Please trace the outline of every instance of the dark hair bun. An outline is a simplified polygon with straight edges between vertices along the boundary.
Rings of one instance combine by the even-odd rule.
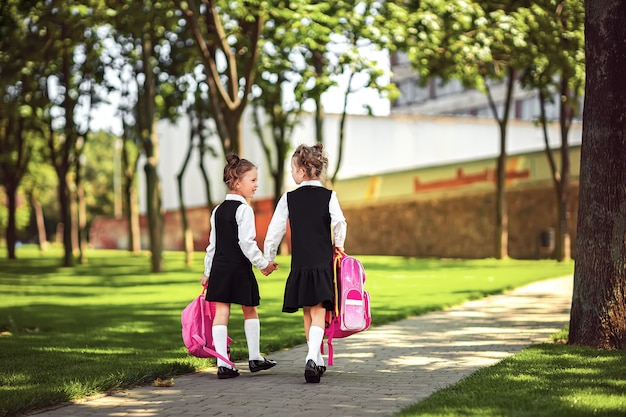
[[[240,160],[239,156],[237,154],[231,153],[226,156],[227,164],[230,166],[234,166],[238,164]]]

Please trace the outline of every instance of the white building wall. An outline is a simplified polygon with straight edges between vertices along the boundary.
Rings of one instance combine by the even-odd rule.
[[[348,178],[449,163],[494,157],[499,154],[499,135],[497,125],[493,119],[457,118],[436,116],[396,115],[381,117],[356,116],[352,115],[347,119],[343,157],[339,178]],[[165,210],[177,210],[179,205],[176,175],[180,172],[187,151],[189,130],[189,122],[181,118],[175,125],[163,122],[158,125],[161,155],[159,169],[162,185],[162,202]],[[244,143],[243,156],[259,166],[259,187],[255,198],[271,197],[273,187],[266,162],[248,114],[243,119]],[[507,152],[513,154],[538,151],[545,148],[541,129],[530,122],[510,121],[508,129]],[[206,198],[198,163],[198,153],[194,151],[184,179],[184,198],[187,207],[206,206]],[[222,180],[224,161],[218,139],[212,137],[211,142],[219,152],[219,158],[206,157],[205,165],[209,170],[213,200],[220,202],[226,190]],[[336,162],[340,115],[328,114],[324,123],[325,142],[330,168],[334,169]],[[305,116],[293,135],[293,148],[301,143],[314,144],[315,135],[313,115]],[[572,145],[580,144],[582,136],[581,124],[575,124],[571,129],[569,141]],[[561,146],[558,125],[554,124],[549,129],[550,147]],[[140,168],[140,212],[146,213],[145,179]],[[295,186],[290,175],[289,165],[286,160],[286,188]]]

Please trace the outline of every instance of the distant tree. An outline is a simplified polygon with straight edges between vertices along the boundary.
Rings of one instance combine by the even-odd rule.
[[[355,1],[335,3],[320,3],[310,2],[305,6],[300,5],[289,13],[270,14],[263,31],[263,44],[259,61],[259,73],[252,91],[253,99],[255,131],[261,142],[274,184],[275,205],[283,191],[285,163],[291,144],[292,134],[302,115],[305,104],[312,101],[315,105],[315,125],[317,142],[324,143],[323,126],[325,114],[322,104],[322,96],[337,85],[337,76],[347,76],[349,80],[344,95],[344,104],[338,131],[338,143],[337,152],[333,152],[335,162],[331,182],[336,178],[341,164],[349,97],[358,90],[365,87],[374,88],[385,94],[393,90],[391,85],[381,83],[384,73],[379,63],[365,56],[364,49],[393,49],[393,37],[390,33],[393,26],[392,16],[381,2]],[[301,7],[305,7],[308,18],[302,22],[300,15]],[[360,75],[359,84],[354,80]]]
[[[46,219],[50,219],[51,224],[57,224],[58,212],[55,203],[57,199],[55,195],[58,188],[58,179],[55,174],[53,167],[48,162],[45,147],[46,143],[43,137],[40,137],[33,142],[34,146],[30,164],[28,168],[28,173],[24,178],[22,186],[32,208],[31,225],[34,229],[30,228],[23,231],[23,239],[26,241],[34,241],[38,243],[41,252],[45,252],[48,246],[48,232],[46,228]]]
[[[253,1],[195,0],[173,0],[183,13],[187,30],[193,38],[206,74],[206,81],[209,87],[210,108],[218,135],[221,140],[224,154],[231,152],[241,154],[243,150],[241,124],[243,112],[248,102],[250,93],[256,74],[262,28],[267,15],[274,5]]]
[[[31,21],[32,6],[24,2],[8,0],[0,4],[0,181],[6,198],[2,224],[5,237],[8,259],[16,259],[15,246],[17,241],[18,223],[18,202],[21,182],[27,176],[36,138],[41,136],[41,125],[38,120],[45,102],[42,96],[37,77],[32,74],[40,58],[37,54],[42,52],[38,36],[31,35],[31,31],[34,26]]]
[[[626,3],[620,0],[585,1],[585,31],[586,81],[583,118],[583,136],[581,154],[580,187],[573,297],[569,329],[569,343],[605,349],[626,349],[626,132],[624,118],[626,111],[626,78],[624,74],[626,59],[624,44],[626,37]]]
[[[467,88],[475,88],[485,94],[499,130],[499,153],[496,166],[496,195],[494,257],[500,259],[508,257],[508,220],[505,188],[507,157],[507,129],[515,84],[520,71],[530,66],[531,55],[525,53],[526,33],[512,13],[519,8],[527,6],[530,2],[520,0],[504,4],[498,0],[488,1],[464,1],[427,0],[416,2],[417,8],[411,13],[407,44],[407,51],[414,67],[419,72],[423,83],[438,77],[445,82],[451,79],[457,79]],[[502,104],[497,105],[492,88],[498,84],[503,85]]]
[[[210,133],[207,124],[206,118],[210,118],[208,110],[209,106],[202,88],[203,84],[195,86],[191,102],[186,102],[186,110],[189,123],[189,130],[187,147],[187,151],[179,172],[177,175],[177,179],[179,202],[179,209],[181,217],[183,242],[185,254],[185,262],[186,266],[191,266],[193,260],[194,246],[193,231],[188,221],[184,190],[184,176],[189,165],[194,150],[198,150],[199,160],[199,166],[204,182],[207,200],[207,205],[210,214],[213,205],[210,188],[210,180],[204,165],[205,155],[217,156],[215,151],[208,141]],[[211,225],[207,224],[207,231]]]
[[[329,35],[332,25],[327,21],[336,22],[334,18],[326,16],[327,3],[314,6],[306,6],[307,14],[309,18],[302,22],[298,21],[298,10],[290,10],[286,13],[273,14],[268,17],[270,24],[265,25],[263,32],[263,45],[260,49],[258,72],[252,92],[252,118],[255,132],[262,147],[268,168],[273,180],[274,206],[282,194],[285,175],[285,161],[290,150],[293,131],[300,121],[304,103],[310,98],[309,92],[316,81],[317,74],[307,63],[308,50],[307,45],[311,39]]]
[[[136,85],[132,70],[120,73],[121,68],[125,66],[133,67],[122,58],[116,62],[121,66],[116,68],[119,75],[120,84],[119,88],[120,98],[118,105],[118,113],[122,126],[122,134],[114,147],[118,153],[115,157],[120,159],[119,163],[122,200],[122,214],[127,220],[128,242],[128,251],[138,254],[141,250],[141,236],[137,184],[137,174],[139,162],[141,141],[134,117],[135,111],[136,98],[132,96],[129,90]]]
[[[555,187],[557,210],[555,257],[558,261],[566,261],[571,258],[569,224],[570,213],[569,204],[570,172],[571,168],[568,137],[571,125],[575,116],[581,114],[579,103],[584,91],[584,4],[576,0],[542,0],[526,8],[521,8],[516,13],[522,24],[527,25],[529,55],[533,56],[532,66],[523,73],[522,82],[525,88],[532,88],[538,91],[540,109],[539,122],[544,133],[545,148]],[[548,122],[545,107],[548,101],[558,106],[558,121],[560,129],[560,171],[549,141],[547,130]]]
[[[40,72],[45,79],[46,95],[51,107],[44,113],[48,125],[47,134],[49,155],[59,180],[58,198],[64,249],[63,265],[70,266],[74,263],[75,249],[79,249],[82,262],[82,251],[80,246],[76,248],[76,225],[83,225],[82,220],[76,221],[77,212],[72,207],[73,193],[81,193],[80,174],[77,170],[81,165],[81,156],[90,131],[90,112],[96,108],[100,100],[96,86],[101,84],[104,76],[104,67],[100,59],[102,48],[97,30],[106,9],[101,2],[94,0],[77,3],[68,1],[61,4],[39,3],[42,7],[36,23],[40,32],[45,34],[45,43],[51,45],[44,53]]]
[[[117,46],[117,53],[110,57],[124,86],[124,138],[136,141],[143,153],[146,184],[146,201],[152,272],[163,272],[163,222],[161,194],[161,180],[158,174],[158,165],[160,160],[159,139],[156,129],[156,122],[160,119],[174,119],[178,116],[183,98],[178,82],[185,74],[185,66],[190,56],[185,52],[192,47],[187,38],[188,32],[179,25],[181,14],[170,0],[125,0],[116,3],[114,13],[111,12],[112,36]],[[127,171],[133,170],[133,164],[129,162],[126,166]]]
[[[346,139],[346,129],[349,99],[353,94],[365,88],[370,88],[377,91],[380,95],[392,100],[397,97],[398,92],[396,86],[384,80],[390,78],[381,63],[369,57],[365,51],[375,52],[385,50],[392,54],[396,49],[396,28],[401,23],[393,12],[392,5],[386,2],[372,1],[356,1],[352,2],[344,2],[344,8],[337,7],[333,12],[337,16],[338,24],[332,26],[333,30],[333,43],[329,44],[330,53],[336,56],[336,59],[329,58],[330,62],[335,62],[327,69],[332,79],[342,75],[348,79],[343,96],[343,102],[338,132],[338,143],[334,159],[335,161],[330,179],[331,183],[335,182],[338,176],[342,162],[344,146]],[[363,107],[370,115],[372,110],[368,103],[363,103]]]

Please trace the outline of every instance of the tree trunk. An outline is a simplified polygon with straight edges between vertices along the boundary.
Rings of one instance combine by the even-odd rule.
[[[87,263],[85,251],[87,242],[86,220],[87,212],[84,191],[84,187],[81,181],[77,175],[76,193],[77,203],[77,223],[78,237],[79,263],[83,264]]]
[[[553,181],[555,193],[555,199],[557,210],[557,219],[560,219],[561,214],[560,207],[560,203],[562,194],[561,189],[561,183],[560,174],[557,170],[556,163],[552,149],[550,147],[547,126],[547,121],[545,107],[545,94],[543,89],[539,88],[538,92],[540,112],[540,121],[542,129],[546,155],[550,169],[551,177]],[[561,251],[560,246],[564,244],[557,238],[555,244],[555,253],[557,254]],[[557,225],[555,235],[558,237],[561,236],[560,221],[557,221]],[[536,255],[540,256],[539,251]]]
[[[162,272],[162,250],[163,226],[161,208],[160,183],[156,165],[149,160],[144,167],[146,177],[147,189],[147,208],[148,226],[151,248],[151,272],[155,273]]]
[[[192,265],[194,249],[193,242],[193,233],[189,226],[184,197],[184,191],[183,182],[185,173],[190,160],[193,147],[193,141],[195,134],[194,122],[192,115],[189,115],[190,123],[190,130],[188,147],[187,152],[180,171],[177,176],[178,194],[180,207],[179,207],[182,225],[183,241],[185,256],[185,265],[188,267]]]
[[[626,125],[623,118],[626,113],[626,78],[623,73],[626,63],[623,41],[626,37],[626,3],[620,0],[585,1],[585,28],[586,80],[581,158],[579,210],[577,230],[577,251],[574,278],[574,285],[570,323],[569,343],[605,349],[622,349],[626,348],[626,166]]]
[[[569,77],[564,75],[561,81],[561,97],[566,98],[561,103],[559,118],[561,134],[561,162],[560,191],[558,205],[557,247],[556,258],[560,263],[571,260],[571,249],[569,227],[570,212],[569,207],[570,164],[570,157],[568,136],[573,116],[573,110],[571,102],[573,99],[568,85],[569,81]]]
[[[157,170],[159,157],[158,156],[158,141],[156,132],[152,132],[152,150],[147,155],[147,160],[144,166],[147,188],[147,209],[148,225],[151,249],[151,272],[156,273],[163,271],[162,259],[163,245],[163,217],[162,212],[160,179]]]
[[[72,222],[71,199],[71,193],[68,181],[68,174],[71,170],[71,159],[75,152],[75,147],[78,139],[74,119],[74,111],[77,101],[71,94],[71,79],[72,75],[71,66],[72,59],[71,52],[65,47],[63,51],[61,84],[65,90],[63,99],[64,117],[65,121],[64,132],[65,136],[61,146],[60,158],[56,159],[53,153],[53,158],[59,181],[59,199],[61,215],[61,219],[63,223],[63,239],[64,251],[63,266],[67,267],[74,266],[73,243],[72,237],[74,228]],[[54,131],[51,126],[51,140],[54,139],[53,133]],[[51,142],[51,147],[55,149],[54,142]]]
[[[12,148],[16,151],[15,154],[16,158],[9,161],[1,161],[0,168],[1,169],[0,176],[4,176],[5,191],[7,198],[8,221],[5,233],[7,248],[7,255],[8,259],[16,259],[17,229],[16,217],[18,188],[26,170],[28,162],[25,156],[25,151],[24,128],[25,119],[21,117],[10,117],[4,131],[5,138],[0,138],[0,145],[5,151]],[[9,145],[12,141],[13,145]]]
[[[64,249],[63,266],[68,267],[73,266],[74,262],[72,238],[72,219],[70,203],[71,200],[69,188],[66,179],[67,175],[62,172],[67,172],[67,169],[61,168],[62,173],[59,176],[58,194],[59,202],[60,217],[63,225],[62,232],[63,245]]]
[[[351,92],[351,87],[353,79],[355,74],[351,72],[344,96],[344,100],[340,122],[339,128],[337,158],[335,169],[332,175],[331,180],[331,184],[334,184],[338,175],[341,165],[342,161],[345,136],[345,126],[347,118],[347,113],[348,99]]]
[[[8,259],[16,259],[16,252],[15,252],[17,240],[16,227],[17,192],[17,187],[15,183],[14,185],[12,180],[6,181],[8,187],[5,189],[7,197],[8,221],[5,233],[7,248],[7,253]]]
[[[323,126],[325,114],[321,99],[321,95],[319,96],[315,96],[314,99],[316,105],[315,116],[315,127],[316,141],[319,143],[324,144],[324,137]],[[322,53],[318,51],[312,51],[312,63],[318,76],[324,73],[324,65],[327,63]]]
[[[499,117],[496,106],[486,81],[487,97],[493,114],[499,126],[500,140],[500,153],[497,160],[496,175],[496,207],[495,240],[495,259],[504,259],[508,257],[508,213],[506,197],[507,156],[506,147],[506,140],[507,128],[516,72],[511,66],[507,70],[508,74],[506,96],[503,106],[503,114],[501,118]]]
[[[213,208],[213,203],[211,191],[210,181],[208,173],[204,164],[204,158],[206,154],[207,149],[205,143],[206,143],[206,139],[202,133],[200,133],[199,158],[199,168],[202,176],[207,202],[207,207],[210,215]],[[210,227],[210,224],[207,224],[207,231]]]
[[[231,137],[231,148],[227,151],[235,153],[243,157],[244,155],[243,143],[242,126],[242,121],[240,115],[236,115],[232,114],[227,118],[227,123],[230,139]]]
[[[34,195],[31,195],[31,198],[30,198],[34,213],[37,227],[39,246],[40,252],[46,252],[48,244],[47,239],[44,216],[42,206]]]
[[[122,199],[125,209],[125,213],[127,217],[128,231],[129,241],[127,250],[136,254],[141,251],[141,235],[139,215],[137,191],[135,185],[135,180],[137,169],[138,157],[131,163],[126,146],[127,137],[124,137],[121,150],[122,154],[123,171],[123,179],[124,199]]]
[[[500,126],[500,153],[497,160],[496,209],[496,230],[495,241],[496,244],[495,259],[505,259],[508,255],[508,223],[507,204],[505,190],[507,156],[506,151],[506,127]]]
[[[79,246],[78,213],[78,199],[75,184],[73,188],[74,192],[70,191],[70,211],[71,215],[72,243],[73,253],[75,258],[78,258],[79,254]]]
[[[142,47],[142,59],[144,66],[144,73],[145,77],[143,102],[141,107],[142,115],[142,139],[146,161],[144,168],[146,179],[148,231],[149,235],[151,256],[151,272],[158,273],[163,271],[162,259],[163,245],[163,216],[162,212],[160,180],[158,173],[159,153],[159,141],[155,126],[155,110],[156,82],[151,64],[153,44],[149,34],[145,34]]]
[[[127,196],[127,208],[128,228],[129,244],[128,249],[131,253],[138,254],[141,250],[141,234],[139,216],[137,191],[132,180],[127,182],[125,195]]]

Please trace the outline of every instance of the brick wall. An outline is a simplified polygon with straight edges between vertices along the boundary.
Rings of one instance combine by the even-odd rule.
[[[345,248],[349,253],[452,258],[481,258],[492,257],[495,251],[494,234],[495,214],[495,193],[491,191],[465,193],[425,200],[412,200],[348,206],[343,208],[348,224],[348,234]],[[509,222],[509,256],[520,259],[535,259],[538,255],[538,235],[541,231],[556,226],[556,197],[551,185],[518,187],[507,191]],[[93,222],[90,235],[91,245],[96,248],[126,248],[128,244],[126,220],[101,217]],[[209,233],[209,211],[205,208],[188,209],[188,218],[193,232],[195,250],[202,251],[206,249]],[[180,212],[165,213],[164,250],[183,250],[183,241]],[[257,240],[261,249],[272,213],[272,200],[260,200],[253,203],[257,227]],[[578,205],[578,184],[571,185],[570,196],[570,228],[573,257]],[[141,218],[142,248],[147,249],[149,245],[145,216]],[[288,249],[289,236],[285,241]]]
[[[117,219],[112,217],[100,216],[93,221],[90,231],[90,245],[95,248],[104,249],[124,249],[128,247],[128,229],[126,219]],[[207,248],[210,230],[210,213],[207,207],[187,209],[187,217],[189,225],[193,233],[194,249],[198,251],[203,251]],[[180,211],[172,211],[164,213],[164,239],[163,244],[165,250],[180,250],[184,249],[181,215]],[[255,212],[255,216],[257,232],[257,241],[261,248],[273,213],[273,199],[255,201],[252,205]],[[140,216],[141,244],[142,249],[149,249],[149,239],[146,216]]]

